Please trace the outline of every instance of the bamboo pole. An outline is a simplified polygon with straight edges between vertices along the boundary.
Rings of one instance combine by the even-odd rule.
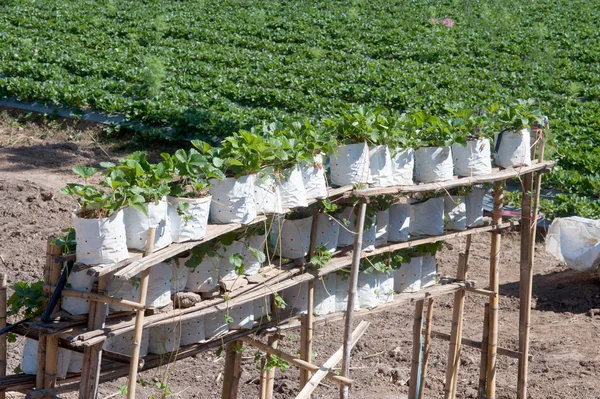
[[[301,323],[301,347],[300,351],[301,357],[306,362],[311,363],[312,353],[313,325],[314,315],[313,317],[314,299],[314,288],[315,280],[310,280],[308,283],[307,314],[300,317]],[[300,370],[300,388],[303,388],[311,377],[310,371],[302,368]]]
[[[273,399],[274,380],[276,368],[272,368],[266,371],[266,399]],[[268,337],[268,346],[277,350],[278,342],[281,337],[279,334],[274,334]]]
[[[482,338],[482,345],[480,365],[480,371],[478,393],[478,399],[485,399],[486,390],[487,374],[487,364],[488,358],[486,349],[488,345],[489,329],[489,304],[485,304],[484,311],[484,316]]]
[[[429,299],[426,317],[423,350],[422,373],[421,372],[420,385],[421,389],[419,391],[418,398],[423,399],[424,395],[425,380],[426,378],[428,366],[428,362],[430,351],[431,341],[432,319],[435,301],[434,297]]]
[[[56,385],[58,358],[58,336],[54,337],[50,336],[45,338],[45,364],[43,374],[43,388],[52,388]],[[47,245],[47,252],[46,261],[48,265],[48,275],[50,285],[56,285],[60,278],[62,270],[62,263],[58,263],[54,260],[62,254],[62,248],[53,244],[54,237],[49,237]],[[38,341],[38,354],[40,349],[40,344]]]
[[[490,297],[489,304],[489,328],[488,349],[487,372],[487,383],[486,394],[488,399],[494,399],[496,389],[496,357],[498,337],[498,320],[499,300],[499,296]],[[492,232],[492,238],[490,260],[490,290],[499,294],[499,268],[501,245],[501,233],[497,232]],[[501,214],[503,205],[503,182],[499,181],[494,184],[494,193],[493,224],[497,225],[502,222],[502,218]]]
[[[84,292],[68,289],[63,289],[61,293],[63,297],[64,296],[83,299],[87,300],[92,301],[91,307],[94,301],[103,304],[109,304],[121,306],[130,308],[133,310],[145,310],[145,306],[137,302],[122,299],[108,296],[93,292]],[[57,287],[50,285],[45,285],[44,289],[52,292]]]
[[[497,352],[498,356],[504,356],[509,357],[515,359],[521,359],[521,352],[516,351],[499,346]],[[462,346],[468,346],[480,350],[487,347],[482,341],[478,341],[462,337],[461,342]],[[450,342],[451,336],[450,334],[437,331],[432,331],[431,334],[432,338],[434,338]]]
[[[134,339],[132,347],[132,361],[130,365],[127,396],[128,399],[135,399],[135,395],[139,360],[142,339],[144,318],[144,310],[136,310],[136,314],[134,334]],[[139,293],[139,303],[145,305],[147,296],[149,277],[149,269],[142,270]],[[148,231],[147,244],[145,254],[147,256],[153,251],[156,231],[156,228],[150,228]]]
[[[6,328],[7,322],[6,316],[7,314],[7,281],[5,273],[0,273],[0,329]],[[0,338],[0,377],[6,376],[7,364],[7,338],[5,333]],[[5,393],[3,390],[0,394],[0,399],[5,399]]]
[[[422,333],[423,321],[424,299],[416,301],[413,325],[413,335],[412,358],[408,399],[417,399],[420,391],[419,387],[422,355]]]
[[[446,381],[444,393],[444,399],[454,399],[456,394],[458,374],[460,365],[460,359],[462,336],[464,305],[465,291],[461,290],[454,293],[453,315],[452,319],[451,336],[448,355],[448,360],[446,372]],[[457,281],[465,281],[467,277],[468,269],[466,262],[466,253],[460,253],[459,258],[457,276]]]
[[[351,341],[353,325],[353,315],[357,292],[357,285],[361,255],[363,234],[366,212],[366,205],[367,203],[365,199],[360,200],[356,226],[357,231],[354,238],[354,245],[349,285],[347,306],[343,344],[343,351],[341,371],[341,375],[345,377],[349,377],[350,360],[351,352]],[[340,399],[348,399],[349,393],[348,387],[340,386]]]
[[[243,342],[239,340],[230,342],[226,346],[226,350],[225,369],[223,386],[222,399],[236,399],[238,395],[238,390],[241,371],[241,355],[243,346]]]

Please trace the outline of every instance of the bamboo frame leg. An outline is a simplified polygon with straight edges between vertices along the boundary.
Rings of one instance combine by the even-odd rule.
[[[273,397],[274,382],[275,374],[275,368],[265,371],[266,386],[265,391],[265,395],[264,399],[272,399]],[[274,334],[268,337],[268,345],[274,349],[277,349],[279,339],[282,337],[278,334]]]
[[[314,287],[315,281],[311,279],[308,283],[307,314],[301,316],[301,345],[300,354],[301,359],[311,364],[312,354],[313,324],[314,292]],[[309,370],[301,368],[300,371],[300,389],[302,389],[311,378],[311,374]]]
[[[448,356],[448,360],[446,372],[445,399],[451,399],[455,398],[456,394],[458,374],[460,365],[460,360],[463,320],[464,306],[465,290],[459,290],[454,294],[453,314],[450,341]],[[463,281],[467,279],[468,267],[466,263],[466,254],[462,252],[459,256],[459,261],[457,275],[457,281]]]
[[[7,303],[7,279],[5,273],[0,273],[0,329],[6,328],[7,323],[6,319]],[[0,338],[0,377],[6,376],[7,364],[7,337],[4,333]],[[0,394],[0,399],[5,399],[5,393],[3,390]]]
[[[489,330],[488,345],[487,376],[487,383],[486,394],[488,399],[495,399],[496,377],[496,361],[497,353],[498,331],[499,290],[499,267],[501,243],[501,232],[492,232],[492,238],[490,260],[490,290],[498,294],[494,297],[490,297],[489,306]],[[495,196],[494,197],[493,224],[497,225],[501,223],[502,219],[501,213],[503,205],[503,182],[495,182],[494,187]]]
[[[239,340],[230,342],[226,346],[226,352],[225,367],[223,387],[222,395],[222,399],[236,399],[238,394],[238,390],[241,373],[241,348],[243,348],[243,342]]]
[[[420,392],[420,378],[422,354],[422,333],[423,321],[424,299],[416,301],[416,302],[413,326],[413,339],[412,358],[410,380],[408,399],[417,399]]]
[[[423,353],[422,370],[420,381],[420,388],[418,398],[423,399],[424,395],[425,380],[427,373],[428,362],[430,351],[431,340],[432,320],[433,313],[435,301],[434,297],[429,299],[426,317],[423,349]]]
[[[480,365],[480,371],[478,393],[478,399],[485,399],[486,390],[487,374],[487,362],[488,358],[487,353],[488,340],[489,326],[489,304],[485,304],[484,311],[484,317],[483,326],[481,354]]]
[[[341,375],[345,377],[349,377],[350,360],[351,350],[351,340],[353,325],[354,308],[357,294],[357,285],[359,270],[361,252],[364,226],[366,214],[366,201],[363,197],[360,202],[356,226],[357,232],[354,238],[354,245],[349,286],[343,345],[343,353],[341,371]],[[348,399],[349,392],[349,388],[345,386],[340,386],[340,399]]]
[[[265,370],[266,362],[266,358],[262,358],[260,363],[261,367],[260,376],[260,388],[259,399],[266,399],[267,397],[266,389],[267,387],[267,371]],[[265,355],[268,356],[268,354]]]
[[[56,385],[59,347],[58,349],[58,336],[52,336],[45,339],[45,364],[43,374],[43,388],[52,388]],[[54,237],[48,239],[47,250],[47,255],[46,260],[49,272],[48,271],[49,283],[52,285],[56,285],[59,281],[62,270],[62,263],[55,262],[55,258],[62,254],[62,248],[53,244]],[[38,341],[38,353],[41,345]],[[41,373],[39,369],[37,373]]]

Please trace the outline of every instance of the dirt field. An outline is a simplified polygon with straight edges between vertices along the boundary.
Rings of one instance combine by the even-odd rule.
[[[96,128],[34,124],[2,113],[0,117],[0,270],[8,273],[10,281],[41,279],[46,237],[69,225],[74,202],[57,193],[66,181],[71,181],[70,167],[77,163],[93,164],[119,154],[109,145],[101,147],[97,142],[100,131]],[[543,244],[537,243],[531,338],[530,397],[543,399],[572,398],[600,398],[600,315],[593,319],[591,310],[600,308],[600,284],[597,279],[567,270],[545,252]],[[366,334],[353,352],[351,377],[357,381],[351,392],[353,398],[385,399],[400,398],[407,394],[410,365],[413,306],[407,306],[364,317],[372,323]],[[219,398],[224,360],[211,351],[181,361],[173,367],[145,373],[140,376],[151,385],[140,389],[139,398],[161,393],[152,388],[154,379],[168,382],[173,398]],[[517,350],[518,342],[519,243],[517,234],[509,233],[503,237],[499,346]],[[448,343],[434,339],[429,364],[429,375],[425,392],[425,398],[442,398]],[[458,391],[461,398],[475,398],[479,372],[479,350],[463,348]],[[488,235],[475,238],[472,247],[469,276],[483,288],[487,286],[490,240]],[[342,321],[317,327],[315,334],[316,361],[322,363],[341,345]],[[498,362],[497,398],[516,398],[517,361],[501,356]],[[464,337],[481,340],[484,298],[471,294],[466,299]],[[244,353],[240,398],[258,397],[258,376],[251,349]],[[454,275],[459,252],[466,242],[462,239],[449,242],[437,257],[441,275]],[[277,372],[275,387],[276,398],[293,398],[298,391],[298,369],[291,368],[284,373]],[[435,301],[434,330],[449,332],[453,298],[449,296]],[[117,388],[127,383],[125,378],[101,386],[101,397],[120,397]],[[298,334],[289,334],[279,346],[291,354],[299,350]],[[314,398],[337,398],[336,387],[327,383],[315,390]],[[20,343],[10,344],[9,373],[19,364]]]

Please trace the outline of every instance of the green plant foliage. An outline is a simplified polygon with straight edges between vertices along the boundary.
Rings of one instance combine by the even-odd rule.
[[[43,279],[36,282],[17,282],[9,287],[15,292],[8,298],[7,303],[8,315],[19,315],[27,319],[31,319],[43,312],[46,299],[43,288],[44,283]]]
[[[76,234],[74,228],[67,228],[62,230],[65,235],[58,237],[52,241],[52,244],[57,246],[62,247],[62,254],[71,254],[75,253],[77,243],[76,238]]]

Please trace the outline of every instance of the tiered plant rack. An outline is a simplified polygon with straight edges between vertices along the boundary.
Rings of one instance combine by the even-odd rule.
[[[97,398],[99,384],[129,375],[129,397],[134,397],[138,372],[158,367],[168,361],[175,361],[226,344],[225,374],[222,398],[236,398],[240,371],[240,353],[235,349],[247,344],[264,352],[276,355],[301,369],[301,392],[298,398],[307,398],[322,378],[326,378],[339,384],[341,397],[346,397],[353,381],[349,378],[350,350],[369,324],[363,321],[353,333],[354,321],[357,317],[395,307],[400,303],[415,303],[412,361],[409,399],[422,398],[431,337],[450,341],[444,398],[455,398],[461,345],[481,348],[480,397],[495,398],[497,355],[511,356],[519,361],[517,398],[527,398],[527,375],[529,356],[529,332],[535,235],[541,176],[550,171],[555,162],[543,160],[544,145],[537,145],[537,160],[529,166],[501,170],[496,168],[490,175],[458,178],[446,182],[357,190],[348,186],[330,190],[330,200],[358,199],[358,229],[353,246],[339,249],[326,267],[316,270],[305,268],[305,263],[296,261],[279,267],[263,267],[251,285],[229,292],[227,300],[221,297],[202,301],[193,307],[145,316],[145,290],[149,269],[154,265],[227,233],[244,228],[241,224],[209,225],[206,236],[202,241],[180,243],[155,251],[150,248],[144,253],[131,253],[127,260],[114,265],[101,268],[75,264],[76,269],[98,277],[98,283],[89,294],[64,288],[62,295],[90,300],[91,306],[89,315],[70,317],[59,311],[55,312],[51,322],[33,321],[19,325],[12,331],[39,341],[37,375],[6,375],[5,334],[0,343],[0,395],[9,390],[26,393],[28,398],[55,397],[63,393],[78,390],[81,398]],[[201,343],[182,347],[171,356],[149,354],[143,358],[138,358],[141,333],[143,329],[225,310],[229,307],[251,301],[303,283],[308,283],[308,310],[313,309],[314,282],[317,278],[351,265],[348,304],[346,312],[314,317],[311,311],[299,317],[287,311],[278,311],[270,321],[257,321],[251,329],[230,331],[224,335]],[[494,205],[491,219],[483,226],[437,236],[413,238],[406,242],[383,245],[370,252],[360,252],[366,207],[370,197],[385,194],[405,196],[483,183],[494,183]],[[467,236],[466,248],[459,256],[457,276],[417,292],[396,294],[394,301],[370,310],[354,310],[360,258],[448,239]],[[502,232],[519,225],[521,233],[519,346],[516,351],[498,347],[499,271]],[[315,324],[336,319],[345,319],[343,345],[329,361],[320,366],[311,363],[312,333]],[[492,233],[488,289],[476,288],[468,278],[469,251],[472,234]],[[464,298],[469,292],[490,298],[485,310],[482,342],[462,338],[462,329]],[[522,183],[522,210],[520,222],[502,220],[504,181],[518,177]],[[431,330],[431,323],[435,297],[449,294],[455,295],[450,335]],[[128,279],[142,272],[139,303],[106,296],[106,287],[110,278]],[[56,380],[58,346],[85,354],[82,373],[69,374],[65,379]],[[65,261],[75,259],[72,255],[63,256],[49,241],[44,279],[48,294],[54,290]],[[109,337],[130,331],[137,332],[132,357],[101,350],[103,343]],[[300,356],[293,356],[276,349],[276,343],[280,332],[301,327]],[[273,370],[261,374],[261,398],[272,398]],[[107,304],[116,304],[130,308],[131,312],[116,312],[104,317]],[[6,312],[6,288],[0,284],[0,324]],[[262,331],[269,335],[267,346],[249,336]],[[317,217],[313,220],[309,258],[314,248]],[[342,359],[342,375],[333,374],[330,369]],[[261,215],[253,223],[264,222],[267,217]]]

